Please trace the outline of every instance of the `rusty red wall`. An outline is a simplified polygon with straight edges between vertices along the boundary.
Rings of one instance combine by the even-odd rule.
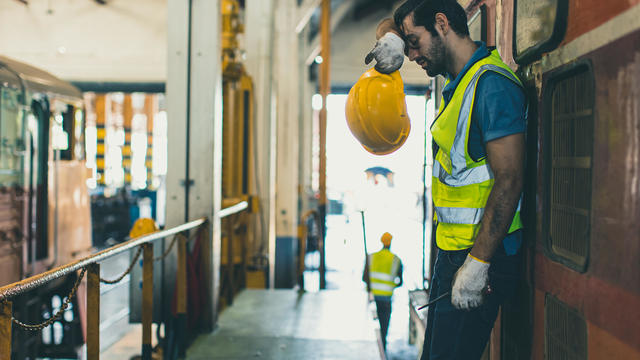
[[[549,292],[583,314],[590,328],[599,329],[589,332],[589,351],[600,352],[603,346],[617,348],[610,351],[640,357],[640,267],[640,82],[640,30],[635,32],[581,57],[590,61],[592,65],[595,84],[595,100],[591,230],[589,264],[585,273],[581,274],[547,258],[542,250],[546,235],[537,226],[537,254],[535,258],[535,286],[539,291],[537,297]],[[545,159],[545,116],[544,105],[541,101],[539,123],[541,159]],[[545,191],[545,164],[540,160],[538,164],[538,199],[545,199],[548,195]],[[543,308],[536,306],[534,318],[538,320],[534,337],[534,347],[544,343],[544,330],[539,322]],[[547,208],[539,204],[537,211],[538,226]],[[543,87],[549,77],[547,73],[543,78]],[[534,351],[536,359],[541,358],[539,351]],[[604,334],[601,339],[593,336],[598,333]],[[605,334],[615,340],[605,341]],[[540,298],[534,302],[540,304]]]
[[[567,43],[581,35],[599,26],[628,9],[636,5],[640,4],[640,0],[609,0],[605,1],[599,0],[569,0],[569,13],[566,34],[562,43]]]

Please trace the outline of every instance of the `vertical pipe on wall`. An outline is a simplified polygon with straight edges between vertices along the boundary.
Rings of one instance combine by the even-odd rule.
[[[330,90],[330,28],[330,0],[322,0],[321,25],[321,56],[323,60],[320,66],[320,93],[322,97],[322,108],[319,114],[319,140],[320,144],[319,167],[319,205],[321,236],[320,253],[321,251],[320,276],[320,289],[326,288],[325,267],[325,240],[327,199],[326,192],[326,137],[327,115],[327,100]]]
[[[187,252],[187,238],[181,234],[177,239],[178,243],[178,268],[176,280],[177,287],[176,306],[178,321],[178,329],[179,335],[178,344],[179,350],[178,352],[180,356],[184,356],[186,352],[186,334],[188,330],[187,327]]]

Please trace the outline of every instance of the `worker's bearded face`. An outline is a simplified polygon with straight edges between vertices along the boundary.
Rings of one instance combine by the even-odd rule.
[[[444,75],[446,71],[445,64],[445,48],[441,37],[439,36],[433,36],[430,43],[426,48],[422,47],[420,49],[420,55],[414,61],[420,65],[427,73],[430,77],[434,77],[437,75]]]
[[[433,34],[422,26],[415,26],[413,23],[413,18],[410,14],[403,22],[403,26],[407,55],[411,61],[415,62],[425,70],[429,76],[434,77],[437,75],[444,75],[446,72],[446,48],[441,35],[437,33]]]

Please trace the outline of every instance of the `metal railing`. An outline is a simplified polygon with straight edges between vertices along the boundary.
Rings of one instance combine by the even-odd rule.
[[[159,231],[132,239],[71,263],[64,265],[0,288],[0,359],[10,359],[12,350],[11,345],[12,322],[28,330],[40,330],[54,322],[67,307],[85,273],[87,274],[87,319],[86,346],[88,359],[99,359],[100,350],[99,337],[100,317],[100,282],[111,283],[118,282],[132,269],[132,264],[117,280],[105,280],[100,278],[100,262],[111,257],[137,247],[141,247],[143,257],[142,310],[142,359],[151,359],[151,344],[153,304],[153,265],[154,261],[153,252],[153,242],[174,235],[176,237],[167,251],[159,259],[164,258],[170,251],[174,243],[178,243],[178,261],[176,283],[177,292],[176,305],[178,317],[186,317],[187,267],[187,238],[182,233],[199,227],[207,223],[207,218],[201,218],[170,229]],[[25,324],[13,318],[11,299],[54,280],[77,271],[81,270],[74,287],[59,311],[41,324]],[[132,263],[134,265],[141,251],[139,250]],[[245,210],[243,208],[238,210],[234,209],[230,213]],[[208,245],[208,240],[203,242]]]
[[[227,254],[221,254],[221,256],[226,256],[226,261],[227,267],[225,272],[226,284],[226,289],[221,286],[221,296],[224,296],[226,301],[226,306],[232,305],[236,290],[236,278],[233,271],[234,265],[234,224],[232,216],[240,213],[245,210],[249,210],[249,203],[247,200],[227,199],[228,204],[234,203],[218,212],[221,220],[226,219],[224,223],[221,222],[221,227],[226,230],[227,242]]]

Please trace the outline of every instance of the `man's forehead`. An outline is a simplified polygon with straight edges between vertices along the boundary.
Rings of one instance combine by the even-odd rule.
[[[403,20],[402,25],[402,29],[401,29],[405,36],[409,35],[410,34],[414,31],[415,27],[413,19],[413,12],[410,12]]]

